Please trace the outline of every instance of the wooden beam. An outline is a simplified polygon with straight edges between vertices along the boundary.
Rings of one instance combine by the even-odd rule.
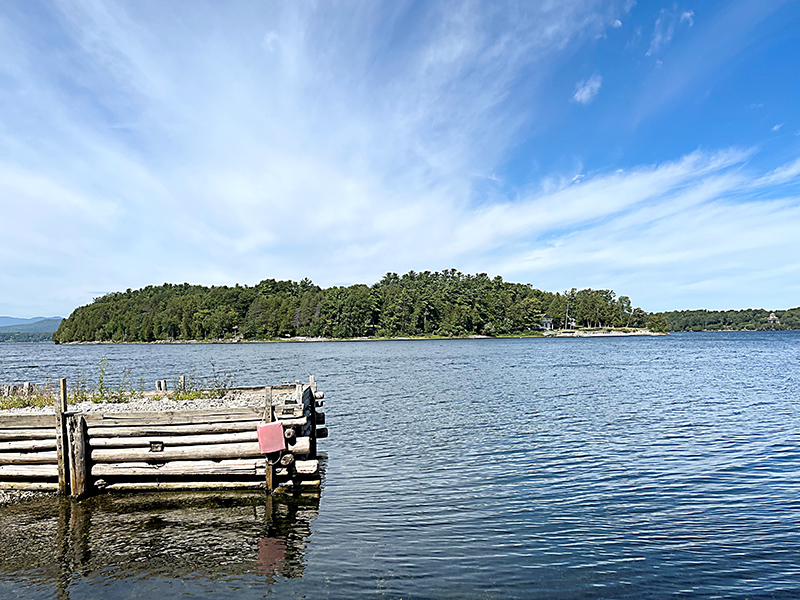
[[[48,428],[52,431],[55,421],[53,414],[7,414],[0,417],[0,429],[14,429],[37,428]]]
[[[0,484],[0,490],[13,490],[26,491],[49,492],[54,492],[58,491],[59,487],[58,483],[54,482],[15,481],[2,481]]]
[[[162,463],[134,462],[108,463],[94,464],[91,469],[92,477],[125,476],[220,476],[235,475],[264,476],[266,471],[266,463],[263,457],[258,459],[222,460],[173,461]]]
[[[223,444],[210,444],[204,445],[165,447],[160,451],[150,451],[150,449],[134,448],[99,448],[91,451],[91,459],[98,463],[140,461],[151,461],[162,462],[174,460],[213,459],[222,459],[256,457],[262,456],[257,441]]]
[[[110,483],[103,486],[103,490],[131,491],[172,490],[238,490],[263,489],[265,484],[261,481],[244,482],[240,481],[223,481],[211,482],[205,481],[203,482],[120,482]]]
[[[164,412],[101,413],[103,414],[88,413],[84,415],[89,426],[141,426],[213,423],[235,421],[261,421],[263,412],[257,408],[236,408],[225,410],[214,411],[206,410],[195,410]]]
[[[0,453],[11,451],[32,451],[53,450],[57,450],[57,443],[56,439],[51,437],[50,439],[19,440],[13,441],[0,441]]]
[[[161,425],[157,424],[151,425],[125,426],[89,426],[88,430],[91,438],[107,437],[144,436],[158,435],[167,436],[171,435],[194,434],[231,433],[245,431],[251,431],[255,432],[258,421],[248,421],[213,423],[202,423],[183,425]]]
[[[52,424],[45,428],[11,429],[4,429],[0,430],[0,440],[38,440],[55,439],[56,434]]]
[[[58,466],[53,461],[53,464],[37,464],[15,465],[0,465],[0,477],[27,477],[38,478],[43,477],[54,478],[58,477]]]
[[[253,426],[251,431],[217,434],[173,436],[163,435],[112,437],[90,437],[89,444],[91,448],[150,448],[151,442],[156,441],[163,443],[165,447],[197,445],[207,445],[242,442],[258,442],[257,430]],[[0,443],[0,450],[4,445]]]
[[[40,452],[4,452],[0,453],[0,465],[44,464],[49,464],[58,465],[58,457],[56,451],[42,451]]]

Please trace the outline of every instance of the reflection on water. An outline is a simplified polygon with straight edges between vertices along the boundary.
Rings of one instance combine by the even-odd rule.
[[[70,585],[74,580],[102,572],[104,577],[142,579],[157,577],[180,579],[201,578],[211,580],[232,576],[259,574],[265,583],[272,583],[277,575],[286,578],[302,577],[305,566],[304,551],[319,509],[319,496],[269,497],[261,492],[214,494],[203,493],[168,493],[125,495],[102,495],[80,502],[51,498],[4,507],[0,511],[3,551],[0,555],[0,570],[4,578],[26,582],[26,586],[36,586],[59,598],[69,598]]]

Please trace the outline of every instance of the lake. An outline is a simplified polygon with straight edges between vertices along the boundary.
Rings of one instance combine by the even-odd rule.
[[[272,384],[314,375],[323,391],[330,437],[319,444],[328,456],[321,497],[274,500],[252,493],[210,497],[198,494],[97,497],[78,504],[53,498],[0,508],[0,598],[87,599],[175,598],[205,595],[222,599],[279,598],[800,598],[800,332],[677,333],[666,337],[447,340],[276,344],[67,346],[47,344],[0,344],[0,381],[7,383],[96,376],[96,364],[106,356],[112,382],[129,368],[132,381],[176,378],[180,374],[232,373],[238,385]]]

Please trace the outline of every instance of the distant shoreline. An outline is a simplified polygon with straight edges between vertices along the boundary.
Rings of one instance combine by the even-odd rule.
[[[258,340],[236,339],[190,340],[160,340],[148,342],[81,341],[61,342],[57,345],[182,345],[205,344],[256,344],[289,343],[346,342],[402,341],[455,340],[482,339],[513,339],[577,337],[585,338],[606,337],[664,336],[669,334],[646,330],[616,331],[612,330],[608,331],[567,331],[538,332],[526,335],[510,335],[496,336],[474,335],[456,337],[442,336],[413,336],[379,337],[333,338],[321,337],[301,336],[279,339]]]

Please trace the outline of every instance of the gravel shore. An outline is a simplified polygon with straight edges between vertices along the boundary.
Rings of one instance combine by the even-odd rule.
[[[151,395],[147,397],[134,398],[128,402],[120,403],[96,403],[91,401],[68,405],[69,412],[94,412],[119,413],[158,411],[203,410],[219,408],[258,407],[263,407],[265,402],[264,392],[240,391],[232,391],[219,398],[206,398],[190,400],[174,400],[168,397]],[[0,414],[54,414],[54,409],[51,405],[44,407],[28,407],[3,410]]]

